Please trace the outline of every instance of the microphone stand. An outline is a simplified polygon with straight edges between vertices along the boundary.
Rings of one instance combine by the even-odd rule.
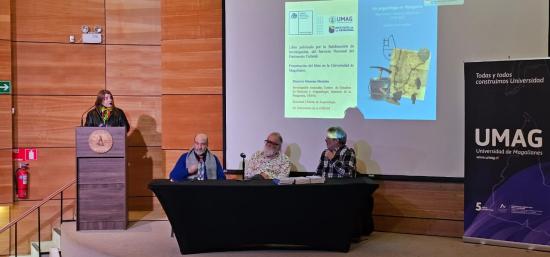
[[[242,174],[243,178],[243,182],[245,179],[245,160],[246,156],[243,152],[242,154],[241,152],[240,157],[242,157],[242,170],[243,174],[242,172],[243,176]]]
[[[80,127],[83,127],[84,125],[84,121],[83,123],[84,118],[84,114],[85,115],[92,109],[96,107],[94,104],[93,106],[92,106],[85,111],[81,116],[81,120]]]

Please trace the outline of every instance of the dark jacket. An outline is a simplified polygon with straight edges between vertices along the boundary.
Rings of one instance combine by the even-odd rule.
[[[112,113],[106,123],[104,124],[100,113],[99,108],[95,108],[89,111],[87,114],[85,125],[87,127],[126,127],[126,132],[128,132],[130,128],[128,121],[122,109],[117,108],[113,107]]]

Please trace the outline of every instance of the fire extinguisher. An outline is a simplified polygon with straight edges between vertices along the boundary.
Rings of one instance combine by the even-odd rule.
[[[27,163],[21,163],[19,168],[16,171],[17,191],[16,196],[20,199],[26,199],[28,198],[28,194],[29,170],[29,164]]]

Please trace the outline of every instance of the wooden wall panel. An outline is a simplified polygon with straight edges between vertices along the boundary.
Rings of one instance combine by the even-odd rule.
[[[211,38],[209,39],[191,39],[185,40],[163,41],[162,50],[162,77],[163,75],[162,86],[163,94],[222,94],[222,42],[221,38]]]
[[[12,58],[11,49],[12,43],[9,41],[4,40],[0,40],[0,80],[12,80]]]
[[[160,35],[161,31],[160,20],[160,0],[109,0],[105,2],[106,6],[106,20],[107,24],[106,29],[107,37],[106,35],[107,44],[135,44],[160,45]]]
[[[156,197],[129,197],[127,202],[129,210],[129,221],[152,220],[167,220],[167,217],[160,203]]]
[[[13,178],[12,149],[13,136],[12,131],[12,115],[11,111],[12,103],[12,95],[0,95],[0,203],[9,203],[13,202]],[[11,0],[0,0],[0,80],[12,81],[12,63],[11,23]],[[0,227],[2,225],[4,218],[9,218],[9,207],[5,206],[0,209]],[[4,240],[10,238],[8,233],[0,234],[0,245],[4,245]],[[0,254],[4,254],[3,249],[0,249]],[[5,216],[6,209],[8,216]]]
[[[189,1],[167,0],[162,1],[162,40],[184,39],[195,38],[220,38],[222,34],[222,0],[210,0],[206,1],[200,0]]]
[[[164,95],[162,98],[162,124],[163,122],[162,145],[163,149],[185,149],[191,147],[194,137],[198,133],[205,133],[209,135],[209,148],[212,150],[222,150],[223,129],[222,126],[222,95]]]
[[[122,96],[118,97],[116,91],[111,91],[115,96],[115,102],[117,106],[124,110],[125,113],[130,124],[131,130],[128,136],[128,146],[161,146],[161,129],[162,125],[161,120],[161,97],[157,96],[148,97],[142,96]]]
[[[463,233],[463,221],[452,220],[430,219],[431,218],[424,219],[386,216],[374,216],[375,231],[378,231],[413,234],[430,235],[454,237],[462,237]]]
[[[0,149],[12,149],[12,115],[11,111],[12,101],[12,95],[0,95]]]
[[[107,89],[111,90],[115,95],[137,95],[152,96],[161,94],[161,51],[160,46],[139,46],[117,45],[109,45],[107,48],[107,70],[106,74],[107,78]]]
[[[13,181],[14,175],[13,177],[14,171],[12,165],[12,149],[4,149],[0,151],[0,204],[4,204],[13,202]]]
[[[88,0],[84,1],[64,0],[18,0],[14,1],[16,10],[15,13],[15,40],[20,41],[49,42],[68,42],[69,35],[75,35],[76,39],[80,39],[82,25],[87,25],[92,27],[98,25],[105,27],[104,20],[104,0]]]
[[[384,215],[397,217],[420,218],[448,219],[460,221],[463,220],[464,214],[463,208],[464,198],[463,192],[464,188],[463,184],[457,183],[410,182],[396,181],[380,181],[380,188],[374,193],[375,201],[375,206],[374,213],[378,215]]]
[[[190,0],[186,1],[170,0],[162,0],[161,7],[163,16],[168,16],[181,15],[190,12],[194,12],[199,11],[220,9],[222,5],[222,0]]]
[[[11,0],[0,0],[0,40],[10,40],[11,38]]]
[[[187,149],[183,150],[164,150],[164,155],[165,157],[164,162],[165,166],[164,169],[163,178],[168,178],[170,173],[174,167],[176,163],[183,153],[190,151]],[[221,151],[212,151],[213,154],[216,155],[222,164],[223,166],[223,152]],[[192,144],[193,140],[189,143]]]
[[[464,187],[462,183],[409,182],[402,181],[379,181],[381,187],[374,193],[374,204],[375,230],[380,231],[417,234],[446,236],[459,237],[463,235],[463,218],[464,212],[463,207],[464,195],[463,193]]]
[[[75,131],[75,127],[80,126],[80,121],[81,115],[95,102],[95,96],[16,96],[14,99],[15,103],[16,113],[14,123],[14,147],[74,147]]]
[[[14,78],[17,83],[15,89],[15,93],[19,95],[96,95],[99,90],[105,88],[105,46],[76,44],[71,45],[61,44],[17,43],[15,45],[16,72]]]
[[[30,169],[29,174],[29,196],[28,200],[34,200],[38,201],[43,199],[67,183],[76,178],[76,165],[75,148],[38,148],[38,160],[28,161]],[[75,197],[75,186],[73,186],[64,193],[64,197],[73,198]]]
[[[0,166],[0,203],[9,203],[13,202],[13,179],[12,144],[12,116],[11,112],[12,100],[12,95],[0,95]]]
[[[163,168],[163,162],[164,160],[163,153],[160,147],[129,147],[127,151],[128,166],[127,171],[127,181],[128,195],[129,197],[140,196],[153,196],[152,192],[147,188],[152,179],[160,179],[165,178]]]

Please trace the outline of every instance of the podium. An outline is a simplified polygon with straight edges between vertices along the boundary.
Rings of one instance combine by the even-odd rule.
[[[77,230],[108,230],[127,229],[128,215],[126,198],[127,192],[126,183],[127,179],[126,172],[127,163],[126,156],[126,131],[124,127],[77,127],[76,132],[77,201]]]

